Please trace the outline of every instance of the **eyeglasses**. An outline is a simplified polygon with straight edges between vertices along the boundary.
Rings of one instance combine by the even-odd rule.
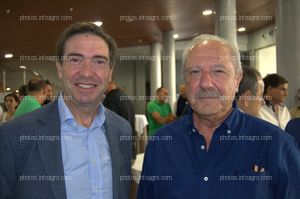
[[[109,62],[107,58],[106,57],[98,56],[90,58],[87,58],[81,55],[69,55],[68,57],[67,55],[66,63],[71,66],[77,67],[81,67],[84,66],[85,62],[85,60],[90,59],[91,66],[94,68],[100,69],[104,69],[109,68]]]

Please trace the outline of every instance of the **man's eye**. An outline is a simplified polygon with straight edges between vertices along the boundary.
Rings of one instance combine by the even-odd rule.
[[[101,65],[106,65],[107,64],[107,60],[102,58],[98,58],[100,59],[94,59],[93,62],[94,64]]]
[[[79,63],[81,59],[78,57],[69,57],[69,61],[72,63]]]
[[[200,74],[200,71],[196,70],[192,70],[191,72],[190,70],[190,75],[196,75]]]

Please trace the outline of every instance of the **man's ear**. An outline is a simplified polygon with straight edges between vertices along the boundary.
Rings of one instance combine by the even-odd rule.
[[[244,101],[244,105],[247,107],[249,106],[249,101],[253,99],[252,94],[250,90],[247,90],[243,95],[244,100],[242,101]]]
[[[56,66],[59,79],[62,79],[62,69],[63,71],[62,65],[58,62],[56,62]]]

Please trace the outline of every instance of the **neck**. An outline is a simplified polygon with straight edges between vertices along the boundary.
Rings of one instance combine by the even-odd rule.
[[[86,127],[90,127],[97,113],[99,108],[99,104],[98,104],[95,106],[83,106],[77,105],[73,102],[70,101],[72,100],[66,100],[65,102],[71,112],[78,123]]]

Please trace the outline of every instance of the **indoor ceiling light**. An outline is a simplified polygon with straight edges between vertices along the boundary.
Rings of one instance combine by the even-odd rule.
[[[33,71],[34,75],[36,76],[40,75],[35,71]]]
[[[240,27],[239,29],[238,27],[238,32],[243,32],[247,29],[244,27]]]
[[[13,54],[9,53],[8,53],[3,56],[6,58],[12,58],[13,56]]]
[[[94,24],[100,27],[103,23],[102,21],[97,21],[93,22]]]
[[[22,65],[21,64],[20,69],[26,69],[26,66]]]
[[[179,35],[178,34],[174,34],[173,37],[175,39],[179,38]]]
[[[207,9],[209,10],[205,10],[201,13],[206,16],[208,15],[211,15],[213,12],[214,11]]]
[[[10,91],[12,89],[8,87],[7,86],[6,91]]]

